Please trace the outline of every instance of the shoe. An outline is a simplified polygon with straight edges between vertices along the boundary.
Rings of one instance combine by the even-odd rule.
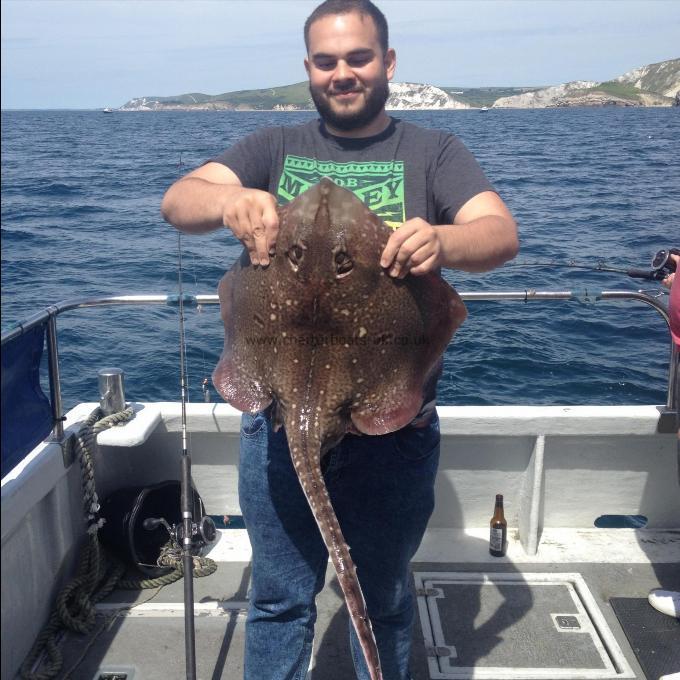
[[[668,675],[660,676],[658,680],[680,680],[680,672],[676,673],[673,673]]]
[[[658,611],[664,614],[678,618],[680,618],[680,592],[659,589],[655,589],[650,592],[648,596],[649,603]]]

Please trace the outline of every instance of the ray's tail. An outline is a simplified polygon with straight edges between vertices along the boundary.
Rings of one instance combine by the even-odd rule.
[[[352,622],[359,640],[370,675],[371,680],[383,680],[377,647],[363,594],[357,576],[356,569],[330,500],[320,467],[320,452],[321,440],[306,428],[298,426],[286,427],[292,460],[296,472],[334,566]]]

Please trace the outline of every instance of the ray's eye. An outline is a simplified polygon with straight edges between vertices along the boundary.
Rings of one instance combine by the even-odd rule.
[[[335,253],[334,257],[334,261],[336,272],[336,278],[341,278],[349,274],[352,270],[354,265],[352,260],[346,252],[341,250]]]
[[[292,267],[294,271],[297,271],[299,265],[303,257],[304,251],[301,245],[297,244],[293,244],[287,252],[287,256]]]

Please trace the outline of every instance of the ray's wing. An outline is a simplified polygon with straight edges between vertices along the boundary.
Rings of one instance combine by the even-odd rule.
[[[454,332],[463,322],[467,314],[464,304],[456,292],[437,274],[430,274],[420,277],[409,276],[404,281],[396,281],[387,276],[381,278],[375,295],[376,303],[389,310],[389,314],[375,315],[369,309],[364,326],[367,330],[369,356],[356,363],[362,374],[354,376],[354,383],[363,386],[355,395],[352,411],[352,421],[358,430],[367,434],[382,434],[399,429],[413,420],[422,406],[425,388],[439,370],[441,357]]]
[[[239,410],[253,413],[265,409],[273,400],[267,378],[271,373],[267,364],[271,353],[258,344],[263,337],[258,328],[258,319],[262,319],[257,308],[259,304],[265,304],[262,289],[264,278],[255,276],[246,252],[221,279],[218,289],[221,313],[225,330],[224,349],[212,377],[214,386],[225,400]]]

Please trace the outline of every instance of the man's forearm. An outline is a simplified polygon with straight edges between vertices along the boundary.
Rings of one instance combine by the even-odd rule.
[[[169,188],[164,197],[161,206],[161,213],[164,219],[181,231],[192,233],[203,233],[217,229],[224,226],[224,211],[225,203],[233,193],[239,191],[242,187],[235,185],[220,184],[194,177],[186,177],[176,182]]]
[[[445,225],[436,225],[434,229],[438,230],[441,246],[440,263],[442,267],[472,272],[480,272],[492,270],[514,257],[518,251],[517,229],[514,220],[505,216],[488,215],[463,224]]]

